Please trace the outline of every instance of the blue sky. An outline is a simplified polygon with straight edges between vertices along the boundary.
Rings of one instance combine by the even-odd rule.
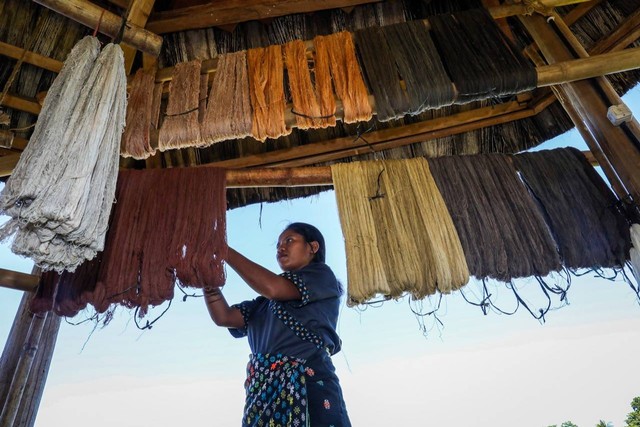
[[[640,349],[640,308],[627,284],[585,277],[573,279],[569,297],[570,305],[549,313],[543,325],[521,309],[516,315],[482,314],[481,310],[466,303],[457,292],[444,298],[439,316],[443,326],[426,317],[427,337],[420,331],[420,322],[405,299],[359,310],[342,306],[338,328],[344,348],[334,359],[354,426],[412,425],[481,426],[545,426],[570,420],[582,427],[595,425],[600,418],[622,427],[633,397],[640,395],[640,373],[637,369],[637,355]],[[129,312],[120,308],[109,326],[94,330],[89,322],[75,327],[63,322],[36,426],[91,426],[172,426],[239,425],[244,397],[244,369],[249,351],[246,341],[233,339],[227,331],[213,326],[201,299],[191,298],[184,302],[178,297],[152,330],[138,331]],[[228,241],[234,248],[276,272],[275,247],[278,234],[290,221],[303,221],[315,224],[325,235],[327,243],[327,262],[345,284],[347,276],[343,241],[333,192],[326,192],[317,197],[232,210],[228,214]],[[0,341],[5,342],[22,293],[0,288]],[[256,295],[229,269],[225,294],[230,303],[252,298]],[[30,272],[30,262],[12,255],[5,246],[0,247],[0,267]],[[519,281],[518,288],[533,305],[543,303],[534,280]],[[543,147],[574,145],[586,149],[579,135],[573,130]],[[513,306],[513,295],[503,286],[491,285],[505,309]],[[640,111],[640,94],[637,89],[624,98],[633,111]],[[480,284],[473,282],[466,289],[466,296],[480,295]],[[428,312],[437,301],[425,300],[423,310]],[[163,310],[163,306],[150,313],[150,319]]]

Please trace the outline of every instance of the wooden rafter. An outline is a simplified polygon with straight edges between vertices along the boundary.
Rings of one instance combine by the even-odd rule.
[[[399,127],[381,130],[368,133],[361,138],[350,136],[268,152],[202,165],[229,168],[272,167],[288,167],[301,166],[379,151],[442,137],[449,136],[497,124],[532,116],[536,113],[524,103],[515,101],[490,107],[485,107]]]
[[[40,114],[41,107],[35,98],[28,98],[10,94],[5,94],[2,102],[0,105],[15,109],[21,111],[36,115]]]
[[[153,14],[147,26],[148,29],[159,34],[216,26],[223,27],[248,21],[272,18],[297,13],[307,13],[321,10],[337,8],[349,8],[361,4],[377,2],[381,0],[328,0],[322,1],[304,0],[275,2],[266,0],[238,0],[231,2],[212,1],[202,5],[187,7],[170,11]],[[549,9],[554,7],[587,2],[591,0],[542,0],[532,4],[521,4],[493,7],[489,9],[494,18],[501,18],[526,13],[530,13],[538,9]]]
[[[284,1],[262,0],[237,0],[235,1],[214,1],[201,5],[187,7],[170,11],[153,14],[147,25],[148,29],[158,34],[217,26],[225,26],[253,20],[259,20],[300,13],[307,13],[321,10],[351,7],[357,5],[378,2],[382,0],[294,0]]]
[[[616,190],[621,198],[630,193],[635,200],[640,200],[640,179],[637,172],[640,168],[640,154],[624,129],[613,125],[607,118],[606,110],[610,103],[606,98],[606,91],[595,82],[584,80],[557,87],[563,105],[569,106],[567,110],[578,129],[594,154],[604,154],[603,167],[610,181],[619,181],[625,188]],[[573,41],[562,39],[562,32],[556,32],[545,20],[538,17],[519,17],[542,52],[547,62],[563,62],[575,54],[566,46]]]
[[[59,73],[62,67],[62,62],[30,51],[24,52],[24,49],[0,41],[0,54],[7,56],[14,59],[19,60],[22,58],[23,62],[28,63],[47,70]]]
[[[640,9],[638,9],[624,20],[614,31],[605,38],[598,42],[596,46],[589,53],[592,55],[596,55],[605,52],[613,52],[624,49],[639,38],[640,38]]]

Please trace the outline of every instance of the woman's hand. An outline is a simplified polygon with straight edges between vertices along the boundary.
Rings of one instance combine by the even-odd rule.
[[[283,277],[272,272],[247,258],[230,247],[229,247],[226,261],[251,288],[261,295],[269,299],[281,301],[297,300],[301,299],[300,292],[293,283]]]

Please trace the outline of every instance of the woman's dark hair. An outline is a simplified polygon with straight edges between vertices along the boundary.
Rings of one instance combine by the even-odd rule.
[[[319,247],[315,254],[315,255],[311,262],[316,262],[325,263],[325,254],[326,254],[324,237],[320,231],[315,226],[305,223],[299,222],[295,222],[288,225],[282,232],[290,230],[302,235],[306,242],[310,243],[314,241],[318,242]]]

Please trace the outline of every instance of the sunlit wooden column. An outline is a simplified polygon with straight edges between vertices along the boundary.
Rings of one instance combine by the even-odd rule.
[[[595,80],[589,79],[559,85],[559,91],[565,99],[561,99],[576,127],[601,165],[609,180],[613,182],[620,197],[631,195],[636,202],[640,200],[640,152],[635,146],[631,136],[621,128],[612,124],[607,117],[607,112],[610,102]],[[565,41],[560,33],[555,31],[542,15],[520,16],[521,21],[539,48],[548,64],[574,59],[569,43]],[[616,180],[622,185],[616,188]]]
[[[25,292],[17,311],[11,330],[0,359],[0,427],[6,427],[17,426],[30,427],[34,425],[40,403],[43,393],[61,322],[61,318],[53,313],[48,313],[38,316],[32,314],[29,310],[29,302],[33,296],[33,292]]]

